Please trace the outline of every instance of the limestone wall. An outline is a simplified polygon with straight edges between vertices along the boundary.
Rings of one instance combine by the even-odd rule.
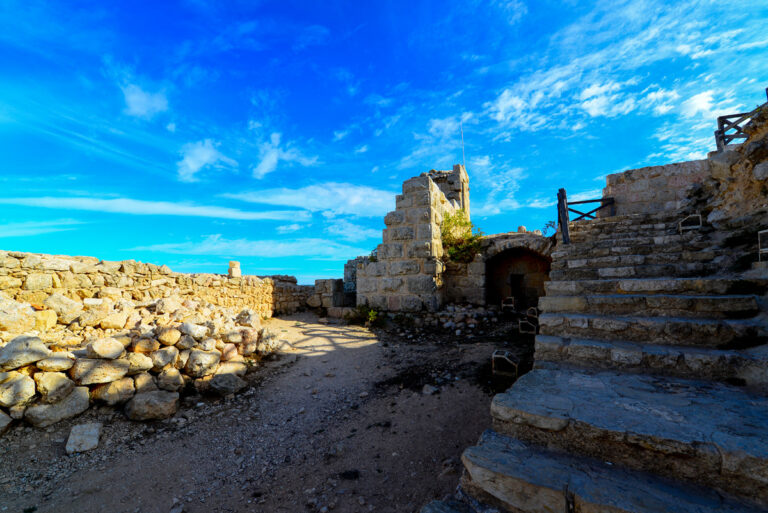
[[[168,267],[132,261],[106,261],[91,257],[56,256],[16,252],[0,251],[0,291],[11,298],[20,302],[27,302],[43,310],[46,299],[55,291],[81,303],[88,298],[105,298],[144,301],[173,296],[206,301],[215,305],[237,309],[250,308],[262,316],[269,317],[276,314],[293,312],[305,305],[307,299],[313,291],[313,286],[297,286],[295,277],[285,276],[262,277],[252,276],[229,278],[225,275],[173,273]]]
[[[357,304],[383,310],[412,312],[424,309],[432,311],[436,310],[442,305],[443,265],[440,259],[443,255],[440,228],[444,216],[448,213],[454,213],[462,206],[458,200],[450,201],[428,173],[403,182],[403,193],[396,198],[396,209],[388,214],[384,221],[387,227],[383,232],[383,242],[377,248],[376,261],[359,262],[356,276]],[[461,165],[457,171],[466,174]]]
[[[710,166],[706,159],[672,164],[635,169],[607,176],[607,185],[603,192],[603,197],[614,197],[617,215],[656,213],[663,211],[677,210],[685,205],[690,187],[694,184],[704,182],[710,175]],[[600,217],[606,217],[608,213],[607,209],[600,211]]]

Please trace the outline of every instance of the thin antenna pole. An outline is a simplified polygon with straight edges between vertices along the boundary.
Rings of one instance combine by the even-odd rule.
[[[461,143],[462,141],[462,159],[464,168],[466,169],[465,154],[464,144],[463,129],[463,123],[460,119]]]

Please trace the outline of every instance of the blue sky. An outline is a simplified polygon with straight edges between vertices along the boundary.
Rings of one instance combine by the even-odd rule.
[[[343,261],[371,251],[380,241],[384,215],[392,209],[402,181],[432,168],[447,169],[462,161],[460,122],[464,131],[466,163],[470,177],[473,222],[487,233],[540,228],[555,216],[554,200],[558,187],[566,187],[570,196],[598,197],[606,174],[643,166],[705,157],[714,147],[715,116],[749,109],[765,101],[768,71],[768,1],[744,1],[736,7],[722,2],[492,0],[480,1],[293,2],[289,1],[47,2],[0,2],[0,245],[2,249],[142,260],[186,272],[225,272],[228,259],[241,260],[244,274],[293,274],[306,284],[319,277],[341,277]]]

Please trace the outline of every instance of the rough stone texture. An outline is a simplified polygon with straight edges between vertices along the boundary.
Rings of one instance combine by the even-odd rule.
[[[156,371],[160,371],[167,366],[175,364],[179,357],[179,353],[178,349],[172,346],[167,346],[152,353],[151,356],[153,367]]]
[[[672,484],[664,480],[646,474],[629,471],[594,460],[553,452],[490,432],[485,432],[477,446],[467,449],[461,458],[467,470],[461,482],[464,489],[508,511],[555,513],[569,511],[567,493],[579,512],[696,513],[715,513],[720,512],[741,513],[756,512],[755,506],[732,502],[707,489]]]
[[[178,329],[173,328],[169,328],[160,330],[160,332],[157,336],[157,340],[164,345],[168,346],[172,346],[176,344],[180,339],[182,334]]]
[[[221,355],[218,351],[205,351],[196,349],[190,350],[190,353],[185,368],[186,373],[193,377],[199,377],[214,374],[219,363]]]
[[[40,338],[32,336],[18,336],[0,349],[0,369],[6,370],[15,369],[41,360],[50,356],[51,352]]]
[[[160,389],[174,392],[180,390],[184,385],[184,379],[178,369],[172,368],[167,368],[158,374],[157,379],[157,385]]]
[[[0,406],[8,407],[12,407],[19,404],[23,404],[30,400],[35,394],[35,383],[33,379],[18,372],[12,371],[13,372],[0,373]]]
[[[0,435],[2,435],[8,428],[12,422],[13,420],[11,417],[4,413],[5,412],[0,411]]]
[[[43,371],[55,372],[60,371],[65,371],[69,369],[73,366],[75,359],[74,355],[68,351],[62,352],[54,352],[50,357],[40,360],[35,363],[36,367]]]
[[[152,358],[144,354],[136,352],[137,353],[128,353],[127,358],[129,365],[127,375],[135,375],[149,370],[153,368],[153,363]]]
[[[228,395],[238,392],[247,386],[247,383],[236,375],[231,373],[226,373],[222,374],[215,374],[210,382],[210,388],[214,391],[222,395]]]
[[[91,341],[86,347],[87,355],[89,358],[116,359],[123,353],[124,349],[123,344],[113,338],[101,338]]]
[[[93,388],[91,392],[91,397],[94,401],[98,401],[106,404],[112,406],[123,403],[132,398],[135,392],[134,379],[130,377],[126,377],[112,382],[99,385]]]
[[[209,332],[208,327],[188,322],[183,322],[180,327],[181,332],[191,337],[196,340],[202,340],[207,337]]]
[[[70,432],[65,449],[67,454],[71,454],[81,452],[85,452],[94,449],[98,446],[102,425],[101,423],[89,423],[73,426]]]
[[[42,402],[49,403],[55,403],[69,395],[75,386],[74,382],[61,372],[39,372],[34,375],[34,380],[37,386],[37,390],[41,397]]]
[[[657,212],[667,210],[675,210],[685,205],[691,186],[702,182],[711,176],[710,165],[707,160],[699,160],[635,169],[610,175],[606,177],[607,185],[603,192],[603,197],[613,197],[615,202],[615,215],[641,214]],[[598,212],[600,217],[606,217],[610,215],[610,209],[604,209]]]
[[[89,393],[87,387],[75,387],[73,391],[65,398],[59,402],[54,404],[39,404],[28,407],[23,416],[28,422],[37,427],[46,427],[67,418],[75,416],[81,413],[87,409],[89,405]]]
[[[125,410],[126,415],[129,419],[138,421],[157,420],[167,418],[175,414],[178,406],[179,394],[175,392],[161,391],[152,391],[136,394],[127,404]]]
[[[130,367],[130,362],[126,359],[119,359],[113,360],[84,358],[77,360],[69,372],[72,379],[79,385],[86,385],[93,384],[108,383],[119,379],[126,375]]]

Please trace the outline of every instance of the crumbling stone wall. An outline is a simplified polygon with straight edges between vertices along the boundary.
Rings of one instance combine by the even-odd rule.
[[[30,303],[43,309],[46,299],[56,292],[80,303],[89,298],[106,298],[145,301],[171,296],[202,300],[222,307],[249,308],[266,317],[281,313],[291,313],[304,306],[313,290],[312,286],[299,286],[293,276],[274,276],[268,277],[244,276],[230,279],[227,275],[174,273],[168,267],[133,261],[106,261],[91,257],[58,256],[8,251],[0,251],[0,291],[14,300]]]
[[[375,261],[362,261],[357,265],[357,304],[383,310],[413,312],[425,309],[435,311],[441,306],[444,268],[442,261],[443,251],[440,229],[444,216],[468,205],[468,180],[463,166],[456,165],[453,171],[424,173],[403,183],[402,194],[396,197],[396,209],[388,214],[384,221],[387,227],[383,232],[383,242],[377,248]],[[433,177],[437,179],[454,199],[449,199]]]
[[[677,210],[685,206],[691,186],[707,179],[711,175],[709,163],[706,159],[658,166],[654,166],[630,170],[606,176],[607,185],[603,192],[603,197],[614,197],[616,215],[644,214]],[[600,217],[610,216],[607,208],[598,212]]]

